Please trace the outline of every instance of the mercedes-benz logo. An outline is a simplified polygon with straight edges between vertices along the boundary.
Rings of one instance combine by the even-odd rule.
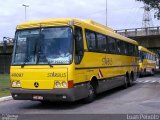
[[[37,89],[39,87],[39,83],[37,82],[35,82],[34,85]]]

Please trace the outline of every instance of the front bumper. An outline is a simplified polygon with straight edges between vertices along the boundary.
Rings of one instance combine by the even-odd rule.
[[[33,96],[37,95],[38,96],[42,96],[44,101],[75,101],[81,99],[82,99],[88,96],[89,92],[87,88],[85,87],[76,87],[78,88],[64,89],[66,88],[61,89],[55,88],[57,89],[49,90],[32,90],[17,88],[12,88],[10,89],[12,97],[14,98],[12,99],[19,100],[36,100],[32,98],[34,97]]]

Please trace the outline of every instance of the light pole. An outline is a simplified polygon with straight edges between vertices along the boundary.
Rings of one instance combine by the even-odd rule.
[[[107,21],[108,23],[108,17],[107,19],[108,15],[108,1],[106,0],[106,26],[108,25]]]
[[[29,5],[22,4],[24,5],[21,5],[25,7],[25,21],[27,21],[27,7],[29,7]]]

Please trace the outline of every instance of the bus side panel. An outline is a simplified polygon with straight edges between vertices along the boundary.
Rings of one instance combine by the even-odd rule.
[[[99,82],[99,86],[98,91],[100,92],[116,87],[124,84],[124,77],[128,71],[130,74],[132,70],[135,73],[137,73],[138,69],[138,62],[136,57],[129,56],[125,56],[109,54],[100,53],[90,52],[85,52],[84,55],[82,62],[78,65],[76,65],[76,77],[77,83],[81,83],[89,81],[91,81],[93,77],[95,77],[97,78]]]

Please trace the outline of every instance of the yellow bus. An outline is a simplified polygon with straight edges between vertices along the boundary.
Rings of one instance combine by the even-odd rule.
[[[152,52],[146,48],[141,46],[139,46],[139,54],[140,58],[139,65],[139,75],[140,77],[144,76],[148,74],[154,75],[156,68],[156,54]]]
[[[10,69],[11,91],[12,97],[16,100],[35,100],[43,102],[50,101],[74,101],[78,100],[83,99],[87,102],[92,102],[97,94],[116,87],[124,85],[124,87],[131,86],[134,80],[136,80],[139,63],[138,62],[139,59],[138,54],[138,43],[135,41],[115,33],[112,29],[90,20],[83,20],[68,18],[62,18],[60,19],[52,19],[37,21],[25,22],[18,25],[16,29],[14,49],[11,68]]]

